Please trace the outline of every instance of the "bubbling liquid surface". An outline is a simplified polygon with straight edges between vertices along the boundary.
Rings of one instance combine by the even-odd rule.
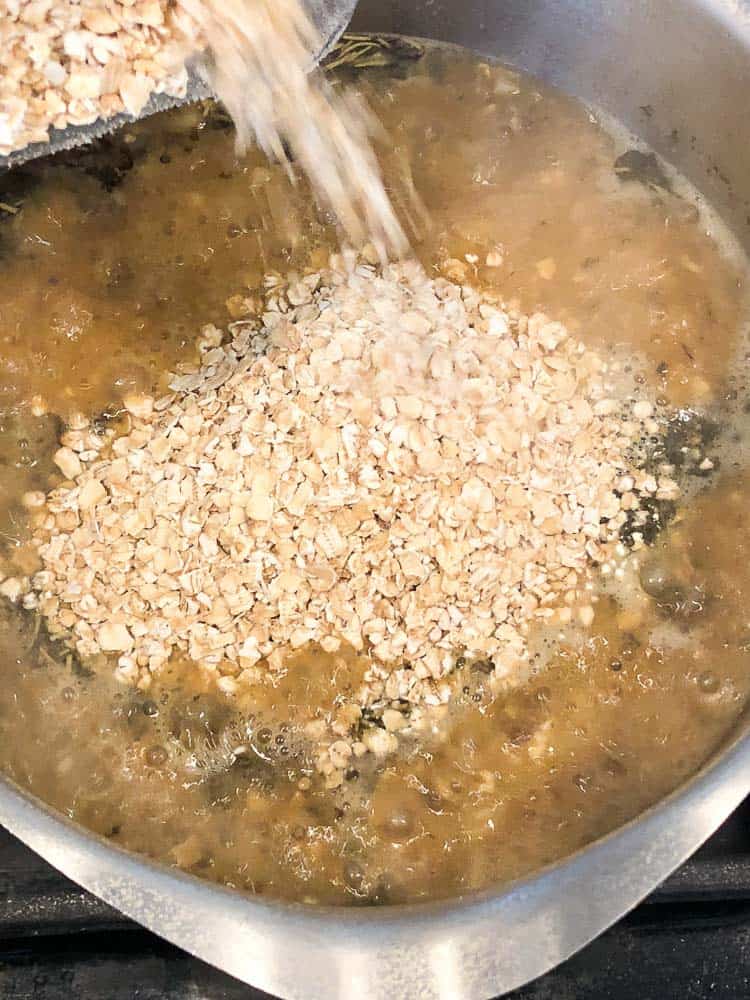
[[[750,638],[743,619],[750,594],[750,531],[746,520],[744,282],[747,262],[686,185],[642,151],[636,157],[588,109],[531,79],[453,49],[433,46],[386,67],[346,72],[365,92],[385,126],[380,156],[396,205],[412,205],[412,184],[425,206],[425,217],[411,219],[415,251],[425,266],[561,319],[586,344],[633,357],[634,371],[675,413],[666,440],[654,441],[655,459],[675,465],[684,492],[670,525],[652,540],[638,577],[602,591],[591,628],[535,637],[540,669],[522,689],[492,697],[481,664],[462,665],[461,695],[424,738],[403,744],[395,757],[353,763],[340,790],[324,789],[299,726],[312,703],[325,713],[360,682],[367,658],[347,653],[342,664],[319,650],[300,650],[278,687],[258,690],[239,704],[217,694],[200,674],[177,662],[146,694],[117,686],[107,663],[82,663],[47,636],[42,622],[3,603],[1,611],[0,767],[16,782],[113,842],[239,889],[310,902],[388,903],[449,896],[520,876],[565,855],[630,818],[678,785],[706,760],[744,713],[750,683]],[[116,422],[127,390],[158,390],[180,362],[194,359],[194,340],[204,322],[223,327],[235,317],[236,296],[252,295],[264,273],[323,263],[336,245],[335,229],[280,167],[252,152],[236,163],[230,123],[218,108],[206,106],[155,117],[93,147],[0,178],[0,352],[6,376],[0,389],[0,537],[3,571],[33,571],[19,499],[26,490],[49,490],[60,423],[77,411]]]

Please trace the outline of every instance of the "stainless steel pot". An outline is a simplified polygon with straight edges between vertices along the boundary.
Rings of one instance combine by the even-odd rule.
[[[145,926],[197,956],[262,989],[286,998],[490,998],[534,978],[569,956],[630,909],[698,847],[750,791],[750,720],[745,721],[710,763],[685,786],[633,822],[567,860],[510,887],[482,892],[454,902],[374,909],[312,908],[253,899],[147,862],[81,830],[4,781],[0,781],[0,821],[61,871]],[[354,23],[359,30],[396,31],[459,43],[515,64],[615,114],[684,172],[724,215],[744,244],[750,246],[750,4],[745,0],[362,0]]]

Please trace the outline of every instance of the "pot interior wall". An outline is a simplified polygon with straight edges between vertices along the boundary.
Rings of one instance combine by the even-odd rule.
[[[404,33],[459,44],[518,67],[613,114],[687,176],[723,216],[745,247],[750,249],[750,117],[747,113],[747,97],[750,84],[750,3],[743,0],[545,0],[360,0],[351,30]]]

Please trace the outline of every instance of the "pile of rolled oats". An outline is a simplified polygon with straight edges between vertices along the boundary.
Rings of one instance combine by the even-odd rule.
[[[166,398],[128,397],[129,429],[101,434],[82,417],[71,423],[55,460],[66,480],[48,495],[28,495],[43,570],[10,586],[83,656],[113,654],[119,679],[146,689],[177,649],[188,656],[229,694],[283,671],[289,651],[316,644],[333,654],[345,645],[370,654],[370,669],[334,733],[320,728],[321,768],[337,777],[349,754],[394,749],[395,732],[412,724],[425,709],[450,700],[457,656],[490,660],[496,685],[520,683],[528,674],[527,632],[534,621],[590,623],[593,614],[585,585],[592,565],[616,561],[620,528],[646,497],[672,498],[677,486],[634,468],[634,444],[659,428],[649,401],[614,397],[607,366],[555,321],[511,312],[469,287],[428,277],[415,261],[377,267],[337,256],[323,272],[266,279],[263,302],[246,302],[256,313],[231,324],[227,336],[212,326],[202,330],[200,365],[175,377]],[[361,739],[354,735],[361,711],[377,707],[384,723]]]
[[[184,66],[186,52],[185,39],[175,34],[170,23],[170,0],[4,0],[0,7],[0,154],[6,155],[33,142],[46,142],[49,127],[64,128],[69,124],[84,125],[125,111],[136,116],[154,91],[183,97],[188,79]]]
[[[137,117],[153,92],[184,97],[187,84],[186,59],[200,52],[203,70],[236,123],[239,152],[255,141],[269,156],[289,166],[288,152],[308,177],[322,206],[334,215],[347,239],[357,247],[372,239],[382,256],[404,254],[408,242],[392,207],[370,141],[379,125],[359,95],[334,88],[321,73],[310,74],[322,44],[301,0],[5,0],[0,6],[0,156],[47,139],[49,129],[88,124],[124,112]]]

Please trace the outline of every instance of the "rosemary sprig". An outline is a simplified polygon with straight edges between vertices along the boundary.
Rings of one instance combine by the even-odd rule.
[[[406,60],[413,61],[422,57],[425,49],[420,45],[396,36],[345,33],[323,62],[325,69],[332,70],[343,68],[363,69],[394,66]]]

